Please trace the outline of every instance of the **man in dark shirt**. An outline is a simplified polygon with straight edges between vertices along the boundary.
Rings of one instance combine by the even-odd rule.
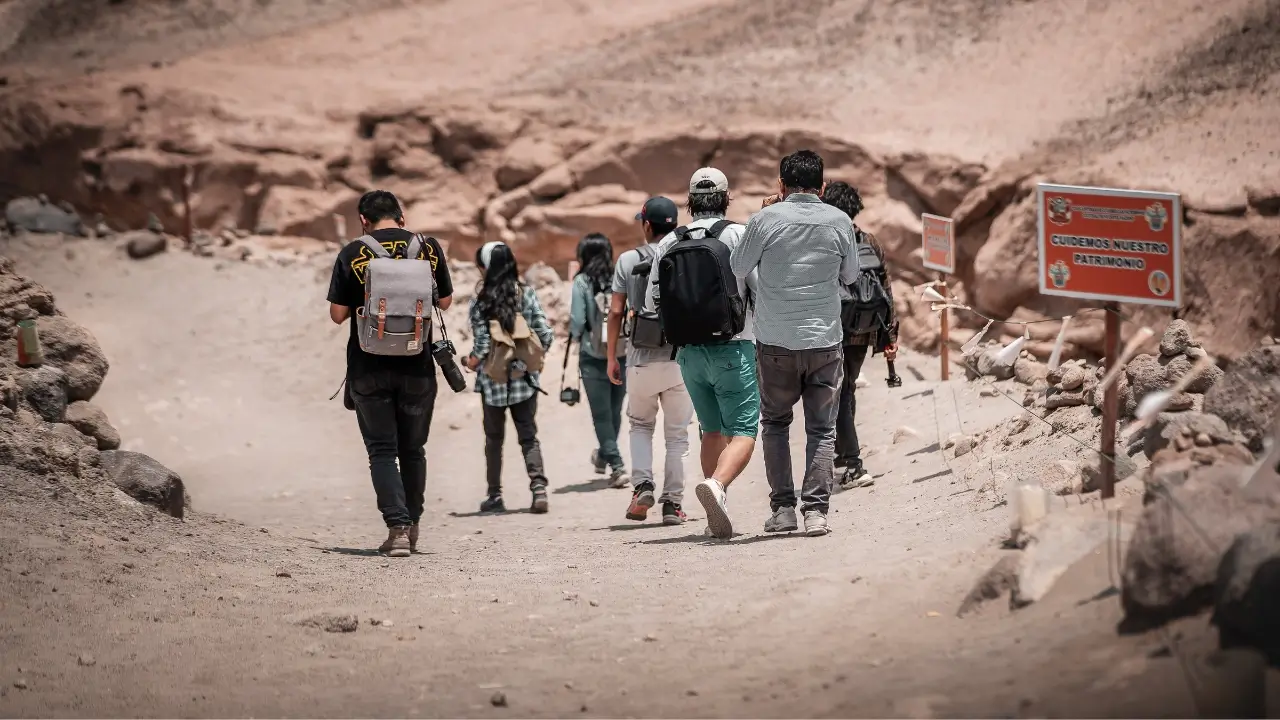
[[[396,557],[408,556],[416,549],[420,518],[423,510],[426,472],[425,449],[437,392],[436,368],[430,349],[433,338],[429,333],[424,351],[415,356],[384,356],[365,353],[358,343],[356,324],[353,319],[347,349],[347,381],[368,455],[377,504],[390,531],[380,551]],[[338,325],[352,319],[364,302],[365,271],[374,254],[359,239],[346,245],[337,256],[328,293],[331,320]],[[358,208],[362,229],[398,258],[406,249],[414,234],[404,228],[404,215],[398,199],[388,191],[369,191],[359,201]],[[436,305],[443,311],[450,306],[453,289],[446,260],[437,239],[425,238],[422,252],[413,261],[430,261],[433,270],[437,296]]]

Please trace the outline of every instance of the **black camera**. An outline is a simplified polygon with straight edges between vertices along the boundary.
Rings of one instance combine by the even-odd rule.
[[[467,383],[456,361],[456,350],[454,344],[446,338],[435,342],[431,346],[431,353],[441,370],[450,388],[455,392],[463,392],[467,387]]]
[[[896,372],[893,361],[888,361],[887,363],[889,374],[886,379],[886,383],[889,388],[902,387],[902,379]]]
[[[565,404],[572,406],[577,404],[581,399],[581,393],[579,389],[575,388],[563,388],[560,392],[560,401]]]

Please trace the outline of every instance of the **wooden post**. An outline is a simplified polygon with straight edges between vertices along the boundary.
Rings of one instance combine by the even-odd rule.
[[[942,308],[940,315],[940,339],[941,381],[949,381],[949,308]],[[940,294],[949,300],[950,296],[944,275],[939,274]]]
[[[1101,452],[1100,467],[1102,478],[1101,498],[1106,499],[1114,498],[1116,437],[1118,420],[1119,382],[1111,382],[1105,389],[1103,401],[1103,416],[1101,436]],[[1120,338],[1121,330],[1118,304],[1112,302],[1105,305],[1105,369],[1109,372],[1121,359]]]
[[[192,215],[191,204],[191,193],[194,183],[194,170],[192,166],[188,165],[184,169],[181,191],[181,200],[183,208],[184,218],[184,239],[188,246],[193,244],[194,223]]]

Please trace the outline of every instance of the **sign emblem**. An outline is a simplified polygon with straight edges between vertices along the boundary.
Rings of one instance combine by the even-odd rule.
[[[1157,270],[1149,274],[1148,286],[1152,293],[1158,296],[1163,297],[1168,294],[1171,284],[1169,277],[1164,271]]]
[[[1071,274],[1070,270],[1065,262],[1059,260],[1049,268],[1048,273],[1053,283],[1056,288],[1064,288]]]
[[[1052,197],[1048,203],[1048,215],[1051,222],[1058,225],[1066,225],[1071,221],[1072,217],[1071,204],[1069,200],[1063,197]]]
[[[1155,232],[1162,231],[1168,218],[1168,214],[1163,204],[1159,203],[1153,203],[1145,209],[1144,215],[1150,229]]]

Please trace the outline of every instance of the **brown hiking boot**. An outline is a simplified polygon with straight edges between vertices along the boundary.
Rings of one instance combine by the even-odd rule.
[[[408,536],[408,540],[411,554],[417,551],[417,546],[419,535],[419,523],[414,523],[409,527]]]
[[[390,557],[407,557],[411,555],[410,544],[408,534],[411,526],[400,526],[388,528],[388,536],[386,540],[379,548],[379,551],[386,554]]]

